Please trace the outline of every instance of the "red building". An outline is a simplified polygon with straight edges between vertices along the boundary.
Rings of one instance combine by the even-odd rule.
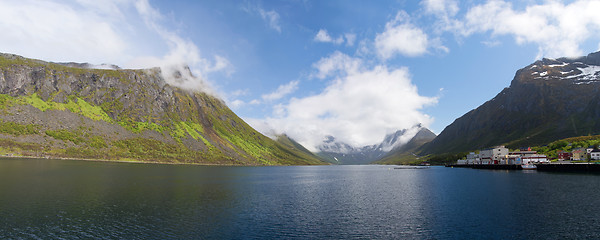
[[[562,151],[558,151],[557,153],[559,161],[560,160],[571,160],[572,156],[573,156],[571,152]]]

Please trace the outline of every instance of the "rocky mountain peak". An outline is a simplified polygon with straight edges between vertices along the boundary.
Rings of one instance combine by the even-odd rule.
[[[320,156],[327,159],[334,159],[333,163],[350,164],[366,164],[377,160],[389,152],[404,145],[409,142],[417,136],[427,138],[427,132],[433,134],[433,133],[419,124],[411,128],[399,130],[393,133],[386,135],[381,143],[359,147],[354,147],[341,141],[336,140],[334,136],[327,136],[318,148]]]
[[[574,84],[578,85],[583,84],[590,84],[598,81],[600,74],[600,51],[589,55],[576,58],[565,58],[553,59],[545,58],[534,63],[518,71],[515,80],[514,84],[560,84],[551,82],[562,81],[562,83]]]
[[[457,119],[443,130],[440,135],[425,147],[423,153],[434,153],[457,152],[479,149],[497,145],[506,145],[510,147],[523,147],[548,143],[558,139],[600,133],[600,51],[576,58],[541,59],[517,71],[510,87],[503,90],[491,100]]]

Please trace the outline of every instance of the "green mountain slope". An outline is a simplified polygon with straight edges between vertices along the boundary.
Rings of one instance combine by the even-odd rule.
[[[277,137],[276,141],[280,144],[286,147],[289,152],[290,150],[290,154],[297,155],[298,157],[310,159],[318,159],[321,161],[325,162],[325,159],[322,158],[313,153],[307,149],[299,143],[287,136],[287,135],[283,134],[278,136]]]
[[[168,85],[163,78],[159,69],[133,70],[104,70],[73,67],[30,59],[8,54],[0,54],[0,154],[45,157],[58,157],[181,163],[255,165],[323,164],[313,156],[302,154],[290,147],[267,138],[253,129],[232,112],[222,101],[206,93],[191,91]]]

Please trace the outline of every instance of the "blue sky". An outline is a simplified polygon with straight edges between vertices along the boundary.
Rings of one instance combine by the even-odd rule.
[[[51,61],[69,61],[116,64],[130,68],[160,67],[178,69],[185,64],[189,65],[196,78],[191,77],[182,87],[210,92],[224,100],[240,116],[266,135],[286,133],[313,150],[325,136],[331,135],[354,146],[374,144],[382,140],[385,135],[401,129],[413,129],[419,123],[438,133],[454,120],[492,98],[509,84],[517,70],[543,57],[580,56],[599,50],[600,37],[600,2],[588,0],[564,1],[456,1],[452,0],[328,1],[295,0],[277,1],[236,1],[94,0],[62,1],[7,0],[0,2],[0,30],[5,36],[0,39],[0,51]]]

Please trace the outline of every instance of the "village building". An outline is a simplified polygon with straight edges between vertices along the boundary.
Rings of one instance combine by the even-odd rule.
[[[537,154],[537,151],[533,151],[530,150],[526,151],[520,151],[510,152],[506,157],[506,161],[505,159],[506,164],[520,164],[541,163],[548,163],[549,161],[546,155],[542,154]]]
[[[503,146],[499,146],[497,147],[480,150],[480,153],[470,152],[466,157],[466,159],[457,160],[457,164],[461,165],[470,164],[468,165],[479,164],[502,164],[519,165],[523,164],[544,163],[549,163],[547,156],[543,154],[538,154],[537,151],[533,151],[529,148],[524,149],[517,151],[511,152]],[[600,159],[600,152],[597,153]]]
[[[476,152],[471,152],[467,155],[466,160],[467,164],[481,164],[480,157],[479,159],[479,154],[474,153]]]
[[[595,148],[591,146],[586,149],[587,153],[587,154],[591,154],[591,153],[594,149]]]
[[[562,151],[558,151],[557,154],[557,158],[560,160],[571,160],[573,155],[572,152]]]
[[[497,147],[481,150],[479,156],[482,165],[483,164],[500,164],[502,159],[506,157],[508,155],[509,151],[508,149],[503,146],[499,146]]]
[[[587,160],[587,150],[584,148],[577,148],[572,150],[572,155],[571,160],[576,161],[582,161]]]
[[[600,160],[600,149],[595,149],[590,152],[590,159],[593,160]]]

